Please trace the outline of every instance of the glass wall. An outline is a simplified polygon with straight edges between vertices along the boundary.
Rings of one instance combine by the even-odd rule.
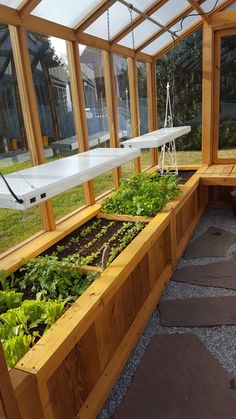
[[[65,157],[79,152],[77,136],[76,136],[73,112],[67,54],[65,41],[54,37],[28,32],[27,37],[32,71],[38,109],[43,143],[46,161]],[[56,220],[85,204],[83,190],[83,186],[81,185],[53,198],[52,200]]]
[[[143,135],[149,131],[148,122],[148,110],[147,87],[147,80],[146,63],[139,61],[137,61],[137,72],[138,94],[139,117],[140,125],[140,135]],[[141,149],[141,159],[142,169],[146,168],[151,165],[150,156],[150,149]]]
[[[164,126],[166,98],[166,86],[168,81],[170,84],[170,91],[174,121],[174,126],[191,125],[191,132],[187,135],[181,137],[176,140],[177,156],[178,164],[198,164],[201,160],[201,130],[202,86],[202,31],[199,29],[186,39],[175,46],[172,50],[161,57],[156,64],[157,98],[158,124],[160,128]]]
[[[108,125],[107,107],[104,74],[104,68],[103,64],[102,51],[97,49],[80,45],[80,58],[83,81],[84,94],[85,100],[86,117],[89,140],[89,147],[90,149],[110,147],[110,137]],[[112,170],[106,173],[94,179],[94,187],[95,197],[99,196],[105,192],[113,188]]]
[[[8,27],[5,25],[0,25],[0,170],[3,175],[18,171],[31,166],[32,165],[28,149],[18,88],[10,38]],[[21,242],[42,229],[42,225],[39,208],[37,207],[26,211],[18,211],[10,209],[0,209],[0,254]]]
[[[119,55],[113,54],[113,60],[114,72],[116,83],[116,90],[118,111],[119,129],[119,134],[120,142],[124,141],[131,138],[132,136],[131,122],[130,103],[129,83],[128,76],[128,62],[127,58]],[[122,172],[122,178],[126,178],[134,173],[134,162],[132,161],[128,163],[121,166]]]
[[[221,51],[220,74],[220,110],[219,133],[219,143],[218,158],[236,158],[236,33],[235,35],[225,36],[221,38]]]

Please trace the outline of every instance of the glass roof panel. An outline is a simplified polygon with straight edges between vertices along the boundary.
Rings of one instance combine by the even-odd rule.
[[[173,40],[171,36],[168,32],[166,32],[158,38],[147,46],[147,47],[142,50],[142,52],[152,55],[159,51],[160,50],[166,45],[170,42],[173,42]]]
[[[156,11],[151,17],[159,22],[164,25],[169,21],[171,20],[180,13],[186,8],[190,6],[190,5],[187,0],[178,0],[178,2],[175,0],[169,0],[166,4]]]
[[[133,5],[135,7],[141,11],[143,11],[150,7],[150,6],[156,2],[156,0],[144,0],[146,1],[140,0],[130,0],[132,1],[127,1],[128,3]]]
[[[147,47],[142,50],[142,52],[152,55],[157,53],[163,48],[170,42],[174,42],[170,34],[169,33],[165,33],[147,46]],[[181,22],[179,22],[175,25],[170,28],[171,31],[176,32],[177,32],[177,35],[180,35],[195,23],[200,20],[199,15],[195,16],[191,16],[191,14],[189,14],[186,19],[183,20],[181,26]]]
[[[111,6],[109,10],[110,26],[110,32],[111,38],[115,36],[121,30],[129,24],[130,24],[130,13],[127,7],[117,2],[112,6]],[[90,34],[107,40],[108,36],[107,35],[107,12],[105,12],[91,25],[87,29],[85,32]],[[133,11],[133,20],[139,15]]]
[[[231,10],[236,9],[236,2],[235,2],[232,4],[227,8],[224,10]]]
[[[22,2],[22,0],[0,0],[0,4],[3,5],[14,8],[17,8]]]
[[[84,1],[72,0],[42,0],[37,7],[33,10],[32,14],[39,17],[70,27],[74,27],[92,11],[100,2],[100,0],[88,0]]]
[[[135,48],[136,48],[141,44],[150,36],[160,29],[158,26],[151,22],[146,20],[141,24],[135,28],[133,32],[134,34]],[[126,46],[130,48],[133,48],[132,39],[132,32],[129,33],[129,34],[122,39],[119,43],[120,44]]]
[[[213,9],[215,5],[216,1],[217,0],[206,0],[201,6],[204,11],[204,12],[208,12],[210,13]],[[218,2],[216,6],[217,7],[221,5],[224,1],[225,0],[218,0]]]
[[[131,20],[129,9],[125,6],[118,2],[117,2],[109,8],[110,13],[110,24],[111,38],[117,34],[129,24],[130,24]],[[91,25],[88,28],[85,32],[95,36],[100,37],[107,40],[107,14],[106,12],[102,15]],[[128,2],[141,11],[145,11],[148,7],[155,3],[155,0],[132,0]],[[139,14],[133,11],[132,15],[133,21]]]
[[[195,23],[201,20],[199,17],[199,15],[194,12],[187,15],[185,19],[177,23],[177,24],[170,28],[174,33],[175,31],[177,35],[180,35]]]
[[[180,0],[177,4],[175,0],[169,0],[167,3],[151,16],[154,19],[161,24],[164,25],[169,21],[176,15],[180,13],[190,5],[186,0]],[[136,48],[146,40],[150,36],[158,31],[161,28],[151,22],[147,20],[141,24],[136,28],[134,30],[135,46]],[[130,33],[120,41],[119,44],[132,48],[132,33]]]

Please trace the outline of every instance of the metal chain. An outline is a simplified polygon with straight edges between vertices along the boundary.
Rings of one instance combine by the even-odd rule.
[[[131,31],[132,41],[132,45],[134,52],[135,50],[135,40],[134,36],[133,21],[133,8],[132,4],[130,4],[129,8],[130,16],[130,20],[132,29]]]

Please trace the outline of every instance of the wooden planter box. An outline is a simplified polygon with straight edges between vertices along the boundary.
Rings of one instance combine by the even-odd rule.
[[[142,231],[68,310],[10,372],[11,379],[22,419],[32,418],[32,411],[35,419],[53,419],[95,418],[102,406],[159,300],[167,282],[171,277],[174,268],[208,202],[207,188],[199,186],[199,174],[195,174],[182,188],[181,196],[169,204],[165,211],[156,215]]]

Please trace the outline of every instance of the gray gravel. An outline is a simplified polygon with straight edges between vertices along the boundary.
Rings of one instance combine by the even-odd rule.
[[[188,333],[194,333],[200,338],[207,348],[228,371],[236,379],[236,326],[230,326],[191,328],[162,327],[160,323],[158,309],[156,309],[145,329],[143,334],[125,366],[118,380],[97,419],[111,419],[126,393],[132,380],[134,373],[144,354],[151,337],[157,334]],[[185,299],[189,298],[223,296],[236,296],[236,290],[231,290],[209,287],[205,287],[188,284],[179,283],[170,281],[162,297],[163,300]],[[211,226],[215,226],[236,233],[236,221],[232,211],[229,209],[208,209],[205,213],[203,218],[194,232],[190,242],[206,231]],[[185,260],[183,256],[179,262],[177,268],[189,265],[201,265],[210,262],[228,259],[232,257],[232,252],[236,250],[236,244],[228,250],[226,258],[205,258],[190,260]]]

